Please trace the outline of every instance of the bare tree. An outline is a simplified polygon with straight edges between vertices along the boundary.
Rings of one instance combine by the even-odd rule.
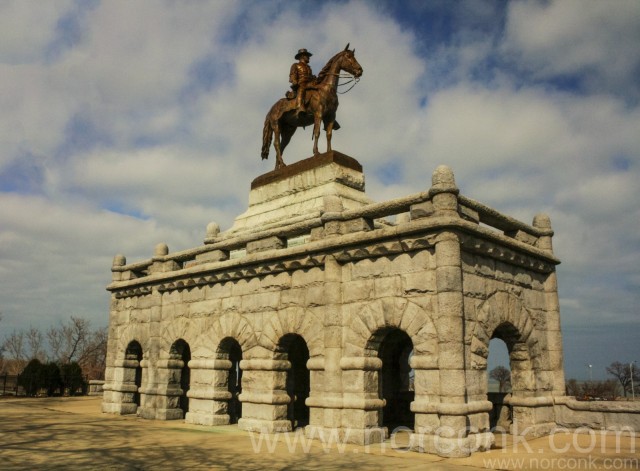
[[[502,366],[498,366],[490,371],[489,376],[492,379],[498,381],[499,385],[499,392],[506,392],[506,388],[507,384],[510,384],[511,380],[510,370]]]
[[[24,332],[14,330],[4,341],[3,347],[11,361],[8,361],[6,366],[9,374],[17,374],[23,369],[26,364],[25,343],[25,337]]]
[[[86,375],[93,379],[104,379],[104,375],[106,364],[108,329],[105,327],[92,331],[88,340],[83,346],[82,352],[78,357],[78,361]]]
[[[582,393],[580,386],[577,381],[577,380],[572,378],[567,381],[566,386],[566,394],[569,396],[580,396]]]
[[[70,321],[61,323],[60,326],[50,328],[47,332],[47,337],[52,357],[61,364],[66,364],[78,360],[78,357],[90,335],[90,323],[86,319],[78,318],[71,316]]]
[[[62,365],[76,362],[80,365],[85,373],[92,378],[101,379],[104,374],[107,338],[107,329],[103,328],[93,331],[88,320],[72,316],[68,322],[61,323],[58,327],[52,327],[47,332],[47,338],[53,359]]]
[[[615,380],[607,380],[605,381],[587,381],[582,384],[581,389],[581,395],[576,397],[583,400],[613,400],[616,395],[617,385]]]
[[[25,335],[28,348],[27,359],[29,360],[33,359],[37,359],[42,362],[46,361],[45,360],[45,353],[43,349],[44,337],[41,331],[32,326],[31,326]]]
[[[605,369],[608,373],[616,378],[622,387],[625,397],[627,396],[627,392],[631,392],[632,374],[633,370],[633,380],[634,384],[638,384],[640,381],[640,373],[637,368],[631,367],[629,363],[622,363],[617,361],[610,364],[611,365]]]

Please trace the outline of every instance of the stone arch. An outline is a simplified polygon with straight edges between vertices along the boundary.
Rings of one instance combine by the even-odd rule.
[[[521,433],[521,430],[528,430],[526,425],[533,425],[532,430],[536,430],[537,416],[549,415],[543,422],[551,422],[553,410],[549,408],[544,398],[540,397],[545,390],[543,370],[548,370],[549,364],[548,355],[545,351],[545,333],[536,328],[532,318],[521,297],[507,291],[500,291],[495,293],[478,306],[476,319],[469,352],[470,368],[466,376],[471,379],[470,394],[477,400],[488,400],[488,378],[487,363],[490,339],[499,338],[505,342],[509,354],[512,394],[494,404],[493,414],[506,405],[512,421],[519,424],[519,428],[512,428],[512,433]],[[486,424],[489,428],[489,414],[486,415]],[[550,410],[542,411],[542,405]]]
[[[380,333],[386,328],[396,328],[406,332],[413,344],[415,357],[422,359],[415,362],[430,363],[430,368],[437,368],[438,344],[438,334],[432,319],[428,312],[417,304],[403,298],[383,298],[358,307],[352,315],[348,326],[345,344],[345,356],[352,357],[375,357],[381,340]]]
[[[414,389],[411,405],[415,403],[426,404],[433,402],[439,402],[440,378],[438,367],[439,341],[438,334],[429,310],[406,298],[392,297],[377,300],[353,308],[346,334],[344,349],[344,356],[341,361],[344,381],[363,384],[362,395],[367,408],[365,413],[369,416],[368,420],[383,426],[383,410],[385,403],[380,396],[380,374],[384,375],[383,362],[379,357],[380,350],[388,333],[395,331],[403,332],[412,343],[413,353],[408,365],[413,369]],[[407,423],[418,422],[418,415],[425,415],[422,411],[413,415]]]
[[[531,369],[539,369],[544,360],[544,354],[541,342],[544,337],[535,329],[535,325],[521,298],[512,293],[500,291],[491,296],[478,307],[476,320],[471,343],[471,369],[486,369],[489,343],[492,338],[501,338],[507,345],[510,355],[515,354],[515,361],[531,361]]]
[[[257,339],[254,328],[244,316],[236,313],[228,313],[216,317],[205,323],[195,334],[193,342],[189,342],[192,349],[192,358],[202,360],[218,358],[218,352],[220,344],[225,338],[231,338],[236,340],[242,348],[243,354],[258,345]]]
[[[163,359],[172,359],[171,351],[177,341],[181,340],[189,345],[190,353],[196,343],[201,330],[193,325],[193,321],[187,318],[181,317],[170,321],[165,325],[160,337],[158,358]]]
[[[308,348],[310,357],[317,357],[323,355],[324,345],[324,327],[322,322],[313,311],[296,308],[287,308],[277,311],[271,316],[270,320],[265,326],[260,339],[260,345],[270,351],[275,353],[282,337],[288,334],[296,334],[303,338]]]
[[[123,391],[118,400],[121,414],[133,414],[138,413],[138,409],[144,406],[144,390],[149,381],[149,360],[152,355],[151,343],[146,329],[141,324],[130,324],[118,331],[116,355],[114,365],[114,388]],[[141,355],[139,359],[128,359],[127,349],[134,343],[140,346]]]
[[[222,340],[228,337],[236,340],[240,345],[243,352],[247,352],[259,344],[253,327],[246,318],[238,314],[228,313],[216,318],[213,323],[209,335],[209,342],[214,339],[213,346],[215,349],[214,356]]]
[[[150,343],[148,335],[140,325],[135,325],[132,324],[128,325],[118,332],[116,359],[124,359],[126,350],[129,344],[134,341],[139,343],[141,345],[144,359],[148,359],[150,354]]]

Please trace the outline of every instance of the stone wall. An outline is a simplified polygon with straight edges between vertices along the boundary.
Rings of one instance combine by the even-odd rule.
[[[209,224],[203,246],[171,254],[165,244],[158,244],[151,260],[129,264],[121,254],[114,258],[107,368],[103,410],[112,413],[135,413],[151,419],[181,419],[201,425],[236,423],[244,430],[281,431],[304,425],[306,435],[326,440],[329,433],[361,445],[383,440],[395,426],[411,428],[413,448],[446,456],[463,456],[491,445],[486,363],[489,339],[500,336],[509,346],[515,393],[510,399],[515,417],[534,435],[544,434],[557,423],[553,400],[564,395],[560,325],[551,228],[548,218],[540,214],[531,227],[459,194],[451,169],[443,166],[435,170],[429,190],[383,203],[372,203],[364,193],[364,177],[357,161],[334,151],[267,174],[253,182],[249,208],[229,230],[221,233],[217,224]]]
[[[584,428],[596,430],[621,431],[627,431],[633,433],[640,431],[640,402],[596,401],[578,401],[571,397],[559,398],[555,405],[556,418],[558,426],[574,429],[579,428]]]

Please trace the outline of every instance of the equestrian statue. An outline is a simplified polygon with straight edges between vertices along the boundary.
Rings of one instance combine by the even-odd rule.
[[[312,54],[305,49],[300,49],[294,58],[299,61],[291,66],[290,75],[291,91],[287,92],[286,97],[279,100],[272,106],[266,117],[263,132],[262,159],[267,159],[272,138],[276,154],[276,169],[286,166],[281,155],[298,127],[305,127],[313,124],[313,154],[317,157],[321,121],[323,122],[327,141],[327,152],[331,151],[331,143],[332,131],[340,128],[335,119],[338,106],[337,90],[342,71],[351,75],[356,83],[364,72],[355,57],[355,50],[349,50],[349,43],[344,49],[328,61],[317,77],[313,76],[309,61]]]

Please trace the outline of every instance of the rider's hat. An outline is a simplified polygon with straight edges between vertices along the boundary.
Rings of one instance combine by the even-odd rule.
[[[298,60],[303,55],[310,57],[312,56],[312,53],[308,52],[307,49],[303,48],[301,49],[299,49],[298,53],[295,55],[295,59]]]

